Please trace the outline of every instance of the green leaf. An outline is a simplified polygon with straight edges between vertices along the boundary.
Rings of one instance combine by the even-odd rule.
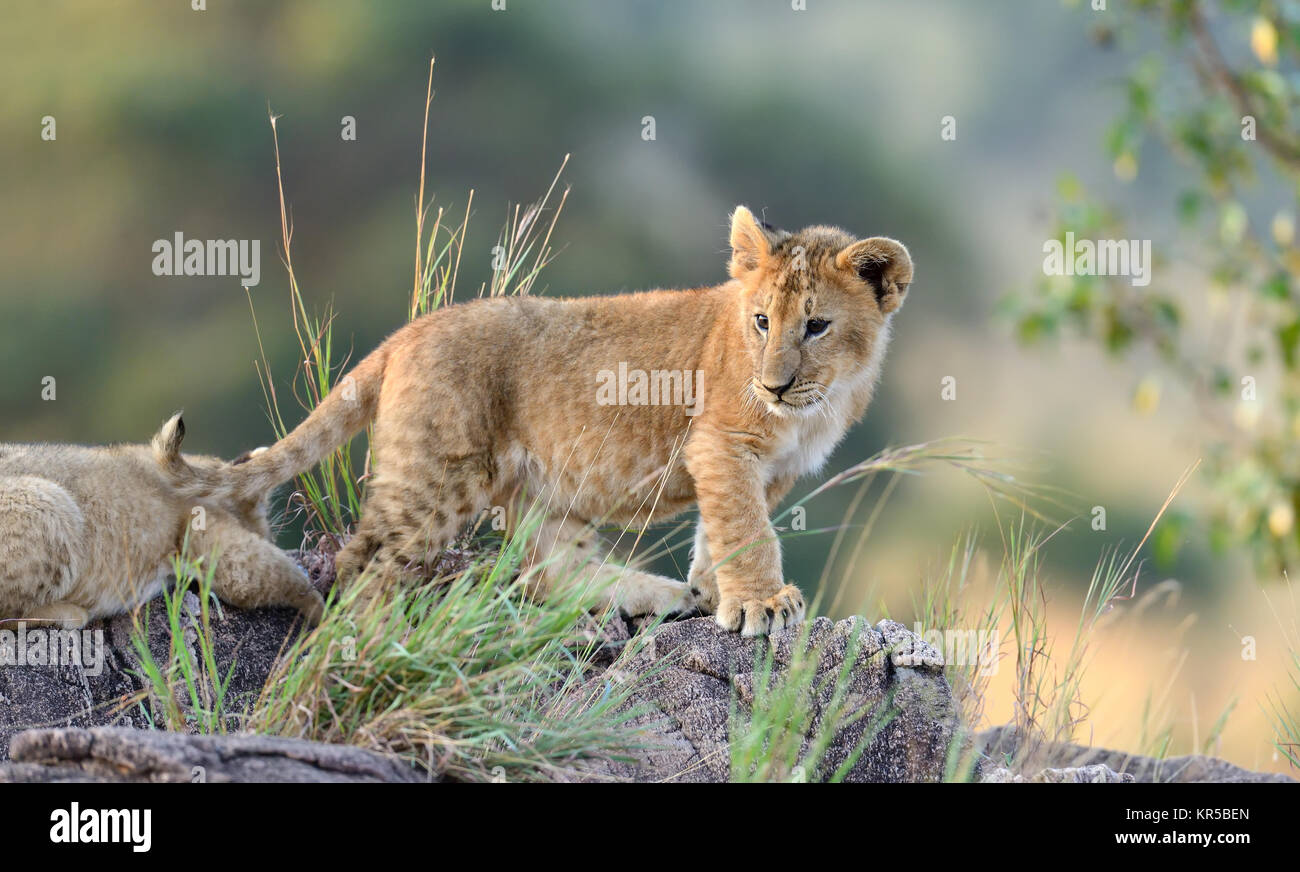
[[[1202,209],[1202,197],[1198,191],[1189,190],[1179,194],[1177,209],[1180,221],[1187,225],[1193,224],[1200,216]]]
[[[1107,350],[1114,354],[1122,353],[1131,345],[1134,338],[1134,332],[1131,327],[1117,316],[1113,309],[1108,313],[1105,337]]]
[[[1164,569],[1171,568],[1183,547],[1189,522],[1188,518],[1182,513],[1169,512],[1156,527],[1151,540],[1153,558],[1158,566]]]
[[[1267,298],[1286,300],[1290,298],[1289,277],[1285,272],[1279,271],[1268,278],[1259,288],[1260,293]]]
[[[1296,361],[1297,344],[1300,343],[1300,320],[1296,320],[1278,329],[1277,334],[1278,344],[1286,367],[1290,370],[1295,369]]]

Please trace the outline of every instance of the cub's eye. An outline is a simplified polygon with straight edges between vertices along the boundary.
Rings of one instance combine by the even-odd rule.
[[[757,329],[761,332],[767,332],[769,325],[769,318],[764,314],[757,314],[755,317],[755,322]]]
[[[806,325],[807,335],[811,337],[818,336],[825,332],[829,326],[830,322],[820,319],[810,319]]]

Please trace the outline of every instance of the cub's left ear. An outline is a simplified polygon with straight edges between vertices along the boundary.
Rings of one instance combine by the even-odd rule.
[[[913,275],[912,261],[906,248],[898,241],[884,237],[874,237],[856,242],[842,250],[836,257],[836,264],[838,268],[852,272],[857,278],[870,286],[882,313],[888,314],[898,309],[902,304]]]

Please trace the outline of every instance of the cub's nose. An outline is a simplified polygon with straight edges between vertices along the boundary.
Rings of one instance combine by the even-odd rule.
[[[778,387],[774,387],[764,384],[763,387],[780,399],[783,393],[791,387],[795,380],[795,376],[792,376],[788,382]]]

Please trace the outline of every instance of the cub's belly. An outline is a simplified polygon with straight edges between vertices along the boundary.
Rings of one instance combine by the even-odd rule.
[[[695,502],[693,483],[680,457],[656,462],[656,458],[630,452],[612,453],[596,462],[578,462],[571,458],[530,458],[524,465],[528,493],[537,495],[548,514],[565,514],[580,520],[625,525],[641,524],[667,520],[693,506]]]
[[[79,603],[90,612],[91,618],[106,617],[127,612],[158,596],[171,580],[171,566],[169,562],[157,566],[154,570],[135,577],[122,577],[97,586],[95,590],[86,592],[85,602]]]

